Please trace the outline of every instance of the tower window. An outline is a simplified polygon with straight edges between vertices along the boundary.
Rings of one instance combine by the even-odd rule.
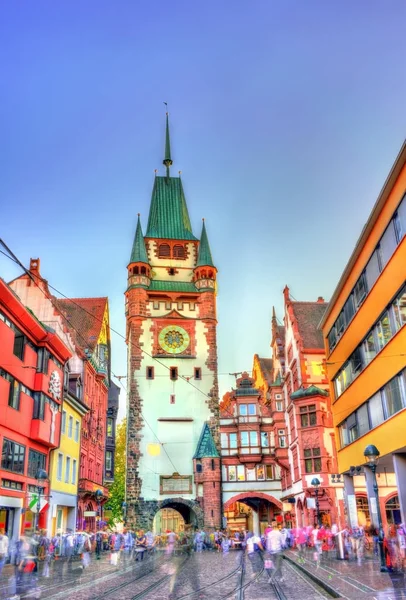
[[[146,267],[142,266],[141,269],[141,274],[145,275],[146,273]]]
[[[213,482],[213,488],[217,487],[216,486],[215,482]]]
[[[195,368],[194,371],[194,379],[197,380],[201,380],[201,368]]]
[[[175,269],[173,268],[169,268],[168,271],[169,275],[171,275],[171,276],[175,275]]]
[[[148,366],[146,368],[146,379],[151,380],[155,379],[154,378],[154,367]]]
[[[175,395],[170,395],[170,404],[175,404]]]
[[[136,265],[133,269],[133,273],[134,275],[138,275],[139,273],[139,267],[137,266]]]
[[[171,367],[170,370],[170,378],[172,381],[176,381],[178,378],[178,368],[176,367]]]
[[[214,517],[214,512],[215,511],[211,510],[211,516]]]
[[[166,302],[165,305],[165,309],[167,310],[171,310],[172,306],[172,303],[170,302]]]
[[[213,458],[211,461],[211,470],[215,471],[213,470],[215,470],[215,462]]]
[[[184,246],[179,245],[175,245],[173,249],[173,256],[174,258],[183,259],[185,258],[185,250]]]
[[[163,258],[170,257],[170,248],[169,244],[160,244],[159,247],[159,258]]]

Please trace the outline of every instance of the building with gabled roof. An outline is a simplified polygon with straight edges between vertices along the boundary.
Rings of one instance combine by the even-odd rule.
[[[64,445],[54,453],[51,462],[51,487],[54,506],[51,520],[48,525],[51,534],[58,530],[63,531],[66,527],[82,529],[86,528],[95,529],[97,520],[101,515],[101,507],[108,497],[108,491],[104,484],[105,447],[110,365],[110,336],[108,302],[107,298],[89,298],[59,299],[51,294],[47,282],[40,273],[40,259],[31,259],[29,272],[13,280],[10,285],[39,319],[53,328],[72,350],[72,357],[65,366],[64,381],[64,403],[61,428]]]
[[[335,522],[344,522],[342,481],[337,481],[337,460],[332,421],[332,415],[328,384],[325,369],[325,353],[323,340],[318,327],[318,323],[325,311],[327,305],[320,296],[316,302],[298,302],[291,299],[288,286],[284,290],[284,367],[282,388],[285,406],[285,421],[288,452],[288,468],[282,470],[282,498],[286,507],[291,507],[289,511],[292,526],[300,527],[314,524],[318,520],[328,526]],[[320,483],[318,491],[312,484],[313,479],[318,479]],[[316,509],[316,498],[319,505]]]

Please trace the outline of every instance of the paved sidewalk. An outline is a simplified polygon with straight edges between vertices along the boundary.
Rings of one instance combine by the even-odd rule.
[[[397,600],[401,598],[406,598],[406,577],[404,572],[381,573],[379,560],[371,557],[365,557],[359,565],[356,560],[339,560],[332,556],[327,556],[325,552],[319,566],[313,561],[313,551],[307,552],[305,558],[301,559],[296,551],[286,551],[286,559],[298,565],[309,574],[325,583],[337,592],[339,596],[351,600]]]

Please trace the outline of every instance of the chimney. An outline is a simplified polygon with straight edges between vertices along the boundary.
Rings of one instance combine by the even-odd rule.
[[[40,277],[40,259],[38,258],[35,259],[31,258],[30,261],[30,267],[29,269],[32,274],[37,276]]]
[[[323,297],[319,296],[317,300],[317,303],[324,303],[325,301]]]

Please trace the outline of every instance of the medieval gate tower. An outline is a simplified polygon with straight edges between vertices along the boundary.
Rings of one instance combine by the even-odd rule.
[[[128,269],[128,284],[126,296],[127,343],[128,347],[127,450],[126,503],[128,526],[151,529],[154,516],[160,508],[171,507],[179,511],[188,524],[211,528],[221,526],[221,473],[218,446],[218,386],[216,332],[216,270],[212,258],[204,222],[200,240],[193,235],[181,178],[169,175],[172,164],[167,114],[164,164],[167,173],[155,177],[146,232],[144,237],[139,215]]]

